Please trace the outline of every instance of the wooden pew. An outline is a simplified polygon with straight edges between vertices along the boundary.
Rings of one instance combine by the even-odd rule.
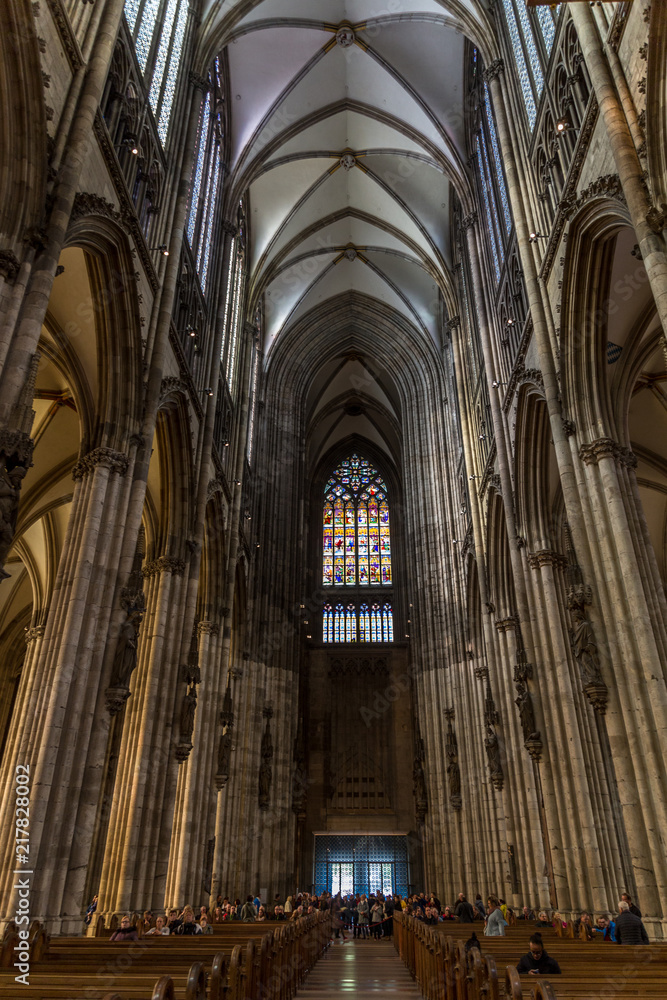
[[[72,998],[117,996],[122,1000],[221,1000],[271,1000],[291,1000],[306,975],[329,944],[331,935],[331,921],[329,913],[319,913],[287,924],[242,924],[230,934],[220,933],[192,936],[149,936],[134,942],[110,942],[106,937],[58,938],[50,942],[39,928],[35,933],[35,941],[41,942],[41,954],[30,967],[30,986],[20,986],[20,996],[26,1000],[68,1000]],[[14,981],[14,969],[0,969],[0,998],[16,1000],[18,988]],[[15,938],[11,930],[6,936],[8,949]]]

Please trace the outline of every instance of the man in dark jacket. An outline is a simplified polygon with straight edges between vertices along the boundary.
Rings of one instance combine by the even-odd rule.
[[[642,915],[641,911],[637,905],[633,901],[628,893],[623,893],[621,896],[621,901],[627,902],[629,907],[629,912],[634,915],[641,919]]]
[[[561,974],[561,969],[557,961],[549,956],[544,949],[541,934],[537,932],[531,936],[529,944],[530,948],[530,952],[522,957],[517,965],[517,972],[521,975],[525,974],[542,975],[556,975]]]
[[[649,944],[648,935],[641,919],[634,914],[630,912],[630,905],[627,901],[623,900],[619,904],[619,914],[615,924],[615,934],[616,942],[620,944],[631,945],[636,945]]]
[[[463,893],[459,893],[457,902],[454,911],[455,915],[461,923],[473,923],[475,918],[475,911],[473,906],[466,899]]]

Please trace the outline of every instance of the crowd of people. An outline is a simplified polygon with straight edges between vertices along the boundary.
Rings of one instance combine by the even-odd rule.
[[[485,903],[480,893],[471,903],[462,892],[453,905],[442,905],[435,892],[427,896],[424,892],[403,897],[397,894],[369,893],[332,895],[326,891],[318,895],[303,892],[288,896],[285,900],[277,893],[270,903],[262,901],[259,894],[246,896],[245,901],[219,896],[211,909],[202,904],[197,914],[191,906],[170,909],[164,916],[145,911],[142,920],[143,935],[187,935],[212,934],[214,925],[231,921],[252,922],[293,920],[325,909],[332,912],[335,937],[347,940],[348,933],[354,938],[386,938],[392,936],[394,912],[400,911],[430,926],[451,920],[470,925],[483,920],[485,936],[502,936],[513,917],[537,928],[530,938],[530,951],[522,957],[517,967],[520,973],[559,974],[558,963],[545,952],[541,930],[560,925],[567,927],[567,920],[556,910],[550,918],[546,910],[535,911],[526,905],[516,915],[502,898],[490,894]],[[648,936],[641,918],[641,912],[629,895],[624,893],[618,906],[618,915],[602,914],[593,921],[592,915],[584,910],[574,921],[575,937],[584,933],[589,938],[600,933],[605,941],[633,945],[649,944]],[[111,935],[110,941],[138,940],[137,926],[132,926],[129,916],[122,916],[119,927]],[[86,923],[90,922],[97,905],[96,896],[86,914]],[[480,947],[474,931],[465,948]]]

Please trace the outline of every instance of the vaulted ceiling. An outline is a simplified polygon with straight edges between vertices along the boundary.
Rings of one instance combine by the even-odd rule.
[[[201,63],[221,52],[228,77],[228,110],[230,153],[229,206],[247,194],[250,241],[250,314],[261,301],[264,311],[265,348],[268,352],[278,335],[314,308],[358,291],[392,308],[418,330],[437,341],[443,304],[452,303],[449,215],[453,189],[467,206],[469,186],[464,139],[464,61],[466,36],[492,57],[495,39],[481,0],[225,0],[208,4],[202,20]]]

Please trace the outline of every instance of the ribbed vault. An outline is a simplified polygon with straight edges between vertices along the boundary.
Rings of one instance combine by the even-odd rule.
[[[290,0],[212,3],[203,11],[201,65],[220,53],[227,82],[227,155],[230,173],[226,208],[231,219],[240,199],[246,199],[250,239],[249,314],[261,308],[267,351],[280,333],[318,305],[358,291],[383,303],[438,343],[444,312],[453,310],[449,218],[453,192],[468,206],[470,202],[464,135],[465,117],[463,75],[467,38],[492,58],[495,43],[481,0],[413,0],[399,4],[392,0],[380,11],[370,0],[340,0],[326,4],[326,20],[318,18],[319,11]]]

